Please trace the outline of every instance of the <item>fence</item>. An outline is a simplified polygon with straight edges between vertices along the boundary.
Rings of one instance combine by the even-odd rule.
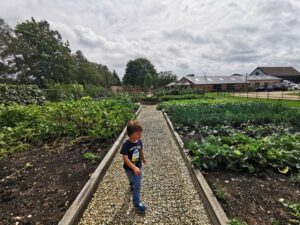
[[[295,90],[293,91],[261,91],[263,92],[255,91],[234,91],[218,92],[216,93],[220,96],[242,97],[248,98],[263,99],[269,99],[288,100],[300,100],[300,90]]]

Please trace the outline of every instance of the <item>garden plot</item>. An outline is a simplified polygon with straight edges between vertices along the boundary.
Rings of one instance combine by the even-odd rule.
[[[159,104],[159,108],[163,108],[168,114],[178,132],[181,136],[187,149],[189,149],[193,159],[192,164],[202,170],[207,180],[227,214],[231,218],[237,218],[250,224],[299,224],[300,192],[299,184],[300,154],[300,110],[282,106],[284,105],[256,102],[243,102],[217,99],[174,101]]]
[[[1,106],[0,111],[0,210],[0,223],[7,224],[49,224],[57,224],[91,175],[129,119],[133,118],[134,113],[138,106],[126,99],[94,101],[87,98],[77,101],[70,101],[55,103],[48,103],[41,106],[35,105],[23,106],[19,105]]]

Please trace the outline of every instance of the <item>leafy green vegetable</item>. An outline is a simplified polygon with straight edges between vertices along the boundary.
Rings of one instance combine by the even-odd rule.
[[[289,220],[294,224],[300,224],[300,203],[295,203],[287,202],[285,199],[281,198],[280,197],[279,202],[280,202],[288,209],[289,209],[290,214],[294,217],[293,218]]]
[[[0,159],[8,154],[13,152],[27,149],[31,145],[43,144],[43,142],[63,137],[91,136],[92,137],[106,139],[114,137],[121,131],[127,121],[133,117],[135,110],[138,106],[128,99],[112,99],[96,101],[86,98],[78,101],[68,101],[56,103],[47,103],[43,106],[37,105],[22,106],[20,105],[0,106]]]
[[[22,85],[4,84],[0,84],[0,103],[6,105],[14,103],[23,104],[21,105],[36,104],[42,104],[45,102],[45,98],[41,90],[35,85]]]
[[[280,173],[287,173],[292,170],[300,170],[300,110],[286,107],[280,104],[274,104],[258,102],[240,102],[232,99],[216,98],[202,98],[204,99],[193,100],[171,101],[162,103],[158,106],[167,112],[179,134],[188,137],[185,145],[190,151],[193,157],[192,162],[196,167],[205,170],[223,167],[234,170],[247,170],[254,173],[258,168],[269,167],[277,168]],[[193,140],[195,136],[201,136],[200,140]],[[192,136],[192,141],[188,136]]]

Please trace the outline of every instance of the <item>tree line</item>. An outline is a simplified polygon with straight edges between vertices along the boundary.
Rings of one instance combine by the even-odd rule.
[[[115,71],[110,71],[107,66],[89,61],[79,49],[74,55],[71,52],[68,41],[64,42],[59,32],[51,29],[49,23],[45,20],[37,21],[33,18],[24,22],[20,23],[13,29],[6,24],[4,20],[0,18],[0,77],[2,81],[19,83],[24,84],[35,84],[42,88],[48,87],[52,84],[58,83],[65,84],[76,83],[84,85],[91,84],[106,87],[120,84],[120,80]]]
[[[110,71],[107,66],[97,63],[89,61],[84,55],[82,51],[78,50],[73,54],[70,49],[68,41],[63,41],[61,34],[57,31],[51,29],[49,23],[45,20],[37,21],[33,18],[20,23],[13,28],[6,24],[4,20],[0,18],[0,82],[5,83],[34,84],[41,88],[47,88],[57,84],[71,84],[75,83],[87,86],[89,85],[100,86],[107,88],[113,85],[121,85],[121,81],[115,71]],[[163,86],[171,82],[176,81],[177,77],[172,71],[157,72],[153,64],[148,60],[144,58],[137,58],[128,62],[126,68],[125,74],[122,80],[123,85],[128,86],[138,86],[147,89]]]
[[[147,90],[151,88],[158,88],[166,85],[177,80],[177,76],[171,71],[164,71],[157,73],[157,72],[154,66],[150,61],[145,58],[138,58],[134,60],[130,60],[127,64],[125,72],[125,74],[122,80],[124,85],[127,85],[143,87],[146,91]]]

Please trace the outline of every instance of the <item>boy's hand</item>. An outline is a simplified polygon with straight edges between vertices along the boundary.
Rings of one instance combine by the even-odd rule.
[[[142,162],[145,164],[148,162],[144,159],[142,159]]]
[[[139,175],[141,172],[141,170],[137,167],[135,167],[133,171],[135,175]]]

